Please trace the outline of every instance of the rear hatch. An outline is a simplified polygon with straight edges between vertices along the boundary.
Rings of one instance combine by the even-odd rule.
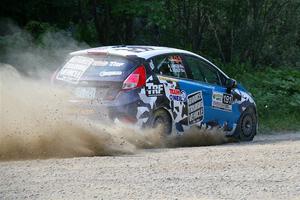
[[[57,74],[56,79],[65,84],[71,86],[74,95],[72,100],[85,101],[94,101],[96,102],[110,100],[114,100],[118,93],[121,91],[123,83],[126,78],[138,64],[138,59],[129,58],[131,59],[122,56],[108,55],[88,55],[80,55],[72,56],[65,64]]]

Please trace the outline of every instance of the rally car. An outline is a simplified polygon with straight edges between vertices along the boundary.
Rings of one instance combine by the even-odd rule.
[[[109,46],[89,49],[73,52],[68,60],[55,74],[52,81],[72,88],[73,95],[69,102],[79,108],[78,114],[100,121],[104,116],[113,121],[121,121],[133,124],[143,128],[161,126],[166,134],[184,134],[191,126],[208,129],[216,127],[224,131],[227,135],[246,141],[252,140],[257,131],[257,114],[256,105],[250,93],[233,79],[230,78],[216,66],[205,58],[188,51],[173,48],[149,46]]]

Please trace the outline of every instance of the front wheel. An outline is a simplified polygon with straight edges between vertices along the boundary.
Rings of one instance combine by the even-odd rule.
[[[237,127],[237,134],[241,142],[242,141],[252,141],[255,135],[256,135],[257,119],[255,112],[253,109],[249,108],[243,112],[239,120]]]

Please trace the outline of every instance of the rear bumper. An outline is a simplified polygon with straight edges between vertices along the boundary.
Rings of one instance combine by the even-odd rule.
[[[74,100],[70,100],[69,102],[68,115],[72,117],[77,119],[80,118],[85,118],[93,120],[101,120],[99,121],[106,120],[110,120],[109,111],[109,109],[105,106],[99,104],[99,105],[90,102]]]
[[[102,101],[80,100],[69,100],[69,103],[71,112],[69,113],[72,117],[79,118],[84,118],[97,121],[113,121],[118,118],[120,121],[124,121],[133,123],[137,122],[137,113],[139,102],[139,98],[130,97],[127,93],[126,95],[121,95],[113,101]]]

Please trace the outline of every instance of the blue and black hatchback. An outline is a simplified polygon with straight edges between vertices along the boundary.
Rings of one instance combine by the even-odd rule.
[[[226,135],[236,137],[243,141],[251,141],[257,132],[257,114],[255,102],[249,92],[234,80],[230,78],[213,64],[204,58],[191,52],[172,48],[148,46],[108,46],[78,51],[70,54],[70,59],[55,74],[53,81],[72,87],[73,95],[69,102],[79,107],[78,115],[84,115],[97,120],[107,117],[113,121],[117,120],[134,124],[141,127],[154,127],[161,125],[167,134],[182,134],[191,127],[206,128],[217,127],[223,129]]]

